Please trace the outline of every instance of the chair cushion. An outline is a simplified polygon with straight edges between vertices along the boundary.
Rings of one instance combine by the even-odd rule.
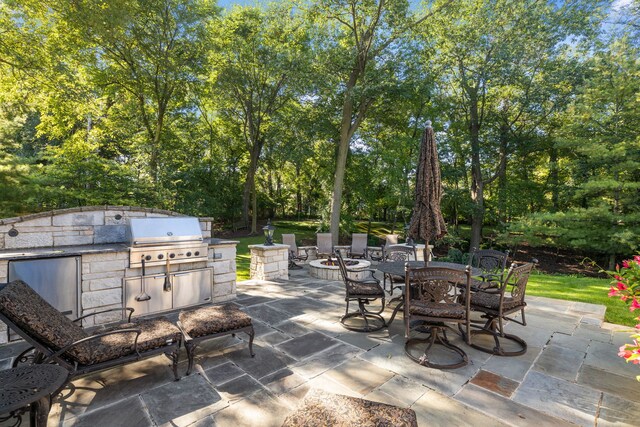
[[[132,328],[141,330],[138,340],[138,352],[141,353],[175,343],[181,338],[181,333],[179,329],[165,317],[159,317],[148,319],[142,319],[129,323],[123,323],[101,330],[94,331],[100,333]],[[94,364],[123,357],[134,353],[134,347],[135,333],[123,333],[121,334],[108,335],[100,338],[95,341],[91,341],[80,345],[85,350],[78,359],[79,362],[85,364]],[[88,359],[85,355],[89,355]]]
[[[182,311],[179,315],[179,319],[186,333],[193,337],[197,337],[215,334],[244,328],[252,325],[251,317],[232,304],[228,304],[221,306],[209,306],[187,311]]]
[[[384,427],[388,426],[417,427],[416,415],[414,410],[342,395],[336,395],[314,389],[308,393],[297,410],[289,414],[282,425],[283,427],[314,426],[350,426],[358,427],[369,426]]]
[[[500,300],[500,294],[496,293],[495,294],[484,292],[477,292],[471,293],[470,300],[471,306],[482,307],[494,310],[499,310]],[[517,301],[510,297],[505,296],[503,302],[503,310],[509,310],[527,305],[523,302]]]
[[[380,286],[377,282],[359,282],[349,281],[347,284],[348,295],[358,295],[375,296],[380,297],[384,296],[384,292]]]
[[[73,322],[53,307],[23,281],[18,280],[9,283],[0,290],[0,312],[25,333],[35,340],[54,350],[58,350],[76,341],[88,337],[87,333],[77,324]],[[67,353],[74,358],[91,357],[84,348],[73,348]]]
[[[409,308],[410,314],[424,316],[457,319],[465,319],[465,308],[462,304],[454,303],[429,302],[417,300],[411,300]]]

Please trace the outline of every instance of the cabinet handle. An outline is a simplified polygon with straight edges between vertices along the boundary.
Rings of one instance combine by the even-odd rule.
[[[204,298],[204,301],[210,301],[211,299],[211,297],[206,297],[208,298]]]
[[[175,277],[184,276],[192,274],[192,272],[186,272],[184,273],[173,273],[174,278]]]

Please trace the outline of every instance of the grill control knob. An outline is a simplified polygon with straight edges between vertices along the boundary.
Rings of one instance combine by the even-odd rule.
[[[172,253],[168,256],[173,259],[174,257],[175,259],[175,253]]]
[[[187,252],[186,255],[188,257],[189,257],[193,254],[191,252]]]
[[[147,255],[143,258],[148,261],[152,259],[153,258],[149,255]]]
[[[164,255],[162,254],[160,254],[156,257],[159,259],[163,259],[164,257]]]
[[[199,256],[200,254],[199,250],[198,252],[197,250],[194,254],[195,256]]]

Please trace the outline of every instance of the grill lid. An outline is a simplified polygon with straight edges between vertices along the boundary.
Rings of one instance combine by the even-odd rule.
[[[203,239],[199,221],[196,217],[164,217],[162,218],[131,218],[130,223],[130,241],[132,246],[141,246],[163,244],[175,244],[191,242],[202,242]]]

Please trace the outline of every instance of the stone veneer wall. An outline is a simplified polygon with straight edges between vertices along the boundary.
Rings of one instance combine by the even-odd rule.
[[[165,210],[137,207],[109,206],[89,206],[38,213],[20,217],[0,219],[0,249],[10,249],[100,244],[118,243],[125,242],[129,219],[135,217],[154,217],[185,216],[178,213]],[[211,238],[211,218],[199,218],[204,238]],[[14,228],[19,234],[13,237],[9,234]]]
[[[137,217],[154,217],[185,216],[171,211],[134,207],[110,206],[94,206],[53,211],[20,217],[0,219],[0,249],[24,249],[41,247],[76,246],[116,243],[125,243],[128,218]],[[129,269],[129,251],[123,247],[123,251],[81,254],[81,315],[89,313],[123,306],[123,277],[140,276],[141,268]],[[210,246],[208,260],[194,263],[177,264],[172,268],[172,272],[213,267],[213,302],[222,302],[235,298],[236,288],[236,243],[223,243]],[[119,312],[100,314],[84,322],[83,327],[119,320],[123,317]],[[199,218],[204,239],[211,237],[211,218]],[[0,260],[0,283],[8,281],[8,266],[9,260]],[[155,266],[146,268],[148,275],[164,273],[164,266]],[[0,343],[6,342],[6,325],[0,321]],[[13,227],[18,231],[18,235],[12,238],[8,233]]]
[[[283,279],[288,280],[288,255],[289,245],[275,244],[271,246],[266,246],[262,245],[249,245],[251,255],[250,274],[250,279],[262,280]]]

